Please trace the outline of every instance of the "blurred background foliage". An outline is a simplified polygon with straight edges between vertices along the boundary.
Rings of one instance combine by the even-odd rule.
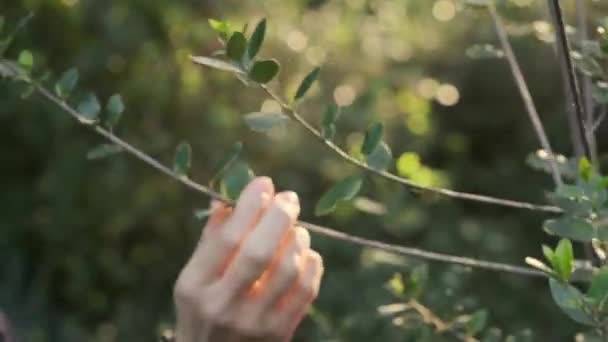
[[[552,179],[527,167],[524,158],[539,147],[504,58],[473,59],[468,56],[480,50],[474,44],[496,44],[496,34],[487,11],[470,9],[457,0],[275,0],[255,1],[233,0],[166,1],[154,0],[15,0],[0,2],[0,11],[10,26],[31,10],[36,16],[9,53],[30,49],[37,64],[54,71],[54,76],[75,65],[80,71],[82,87],[97,92],[103,101],[115,92],[121,92],[128,109],[117,133],[169,165],[177,142],[187,138],[194,148],[193,178],[205,183],[213,167],[236,141],[243,141],[245,157],[257,174],[270,175],[280,189],[293,189],[301,195],[304,218],[367,237],[442,252],[522,264],[525,256],[540,256],[540,244],[549,240],[540,227],[544,214],[427,196],[415,197],[387,182],[369,177],[363,195],[325,219],[313,219],[314,202],[332,182],[354,171],[293,124],[269,137],[248,131],[240,118],[243,113],[276,107],[257,90],[245,88],[230,75],[195,66],[188,59],[189,54],[208,55],[220,46],[206,18],[222,18],[239,25],[269,18],[269,38],[261,56],[278,58],[284,68],[272,86],[285,96],[293,94],[301,78],[316,65],[323,65],[322,76],[300,108],[309,120],[318,123],[326,102],[333,100],[344,107],[336,138],[349,151],[357,151],[369,120],[386,122],[386,140],[395,153],[394,171],[414,182],[541,203]],[[11,317],[23,341],[151,341],[173,320],[171,289],[178,272],[198,239],[201,224],[192,213],[209,202],[125,154],[89,162],[87,152],[104,141],[41,99],[20,100],[22,89],[5,82],[0,84],[0,308]],[[299,330],[297,341],[444,341],[414,315],[387,317],[378,312],[378,306],[398,302],[399,284],[385,285],[397,272],[406,277],[423,264],[418,259],[402,258],[313,236],[313,243],[324,257],[327,270],[322,291],[312,313]],[[553,306],[545,281],[430,263],[426,285],[418,300],[447,321],[483,308],[489,312],[487,333],[497,335],[498,328],[513,341],[568,341],[580,329]],[[545,0],[503,0],[498,4],[552,142],[558,152],[571,155],[562,84],[553,50]],[[605,2],[586,1],[591,31],[608,11]],[[574,0],[563,1],[570,23],[574,25]],[[599,151],[608,149],[605,127],[599,131]],[[500,52],[486,46],[483,51],[500,56]]]

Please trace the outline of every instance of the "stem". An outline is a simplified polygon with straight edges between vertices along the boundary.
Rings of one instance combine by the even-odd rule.
[[[423,305],[415,299],[412,299],[407,302],[406,306],[414,310],[417,314],[421,316],[422,320],[427,324],[432,325],[435,329],[436,333],[441,334],[448,333],[452,336],[460,341],[465,342],[479,342],[479,340],[472,336],[468,336],[455,331],[451,330],[453,324],[444,321],[427,307]]]
[[[548,0],[549,7],[556,33],[557,49],[557,53],[561,69],[566,79],[566,90],[572,102],[578,125],[578,129],[582,144],[584,156],[591,160],[592,156],[588,134],[586,132],[586,127],[584,117],[584,111],[573,64],[570,55],[570,50],[565,28],[561,7],[558,0]]]
[[[523,101],[529,117],[542,148],[550,154],[549,162],[553,179],[556,185],[563,184],[560,172],[554,157],[556,156],[553,151],[541,121],[529,89],[516,57],[514,53],[502,20],[497,11],[493,1],[489,1],[488,9],[493,20],[502,49],[503,49],[514,79]]]
[[[425,186],[420,185],[391,173],[386,171],[377,170],[354,158],[331,141],[323,137],[321,133],[309,123],[291,106],[286,103],[277,95],[265,85],[259,85],[275,102],[279,103],[285,113],[287,114],[299,124],[308,132],[320,141],[333,152],[346,161],[368,172],[389,180],[400,184],[415,190],[439,194],[447,197],[465,200],[497,205],[514,208],[554,213],[563,213],[562,209],[554,206],[529,203],[477,194],[456,191],[448,189]]]
[[[363,238],[311,223],[300,221],[297,223],[313,232],[333,239],[361,246],[377,249],[396,254],[445,263],[462,265],[475,268],[534,277],[547,277],[544,273],[532,268],[457,256],[432,252],[420,249],[401,246]],[[63,100],[57,97],[41,85],[33,84],[37,92],[60,108],[86,127],[90,128],[100,135],[109,140],[145,163],[195,191],[232,206],[235,203],[209,188],[176,173],[171,169],[115,135],[101,126],[88,124],[81,121],[82,115]],[[26,82],[32,83],[31,79]]]

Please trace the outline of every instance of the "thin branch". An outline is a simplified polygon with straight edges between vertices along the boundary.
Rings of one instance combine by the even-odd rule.
[[[542,205],[476,194],[456,191],[448,189],[425,186],[417,184],[407,179],[398,176],[389,172],[376,169],[354,158],[331,141],[323,137],[321,133],[309,123],[291,106],[284,102],[281,98],[265,85],[259,85],[267,94],[282,107],[283,111],[287,114],[299,124],[308,132],[320,141],[333,152],[346,161],[368,172],[403,185],[412,189],[426,192],[439,194],[447,197],[515,208],[554,213],[563,213],[562,209],[558,207],[547,205]]]
[[[426,324],[432,325],[435,329],[436,333],[441,334],[448,334],[461,341],[466,342],[478,342],[479,340],[472,336],[468,336],[466,335],[452,330],[453,323],[444,321],[432,311],[421,303],[414,299],[410,299],[406,304],[407,307],[413,309],[422,319]]]
[[[565,29],[565,25],[559,0],[547,0],[556,33],[557,49],[559,62],[566,79],[566,89],[571,100],[578,123],[579,134],[581,137],[584,154],[587,158],[591,159],[592,155],[590,145],[589,138],[587,134],[584,116],[584,111],[576,77],[575,70],[571,58],[569,45]]]
[[[551,156],[555,156],[541,121],[529,89],[516,57],[514,53],[502,20],[497,11],[493,1],[488,2],[488,9],[493,20],[502,49],[503,49],[514,79],[523,101],[536,134],[543,149]],[[553,178],[556,185],[561,185],[563,182],[555,158],[550,158],[549,162]]]
[[[547,277],[544,273],[532,268],[475,259],[432,252],[419,249],[389,244],[352,235],[337,231],[333,229],[306,222],[299,221],[299,224],[313,232],[333,239],[361,246],[377,249],[396,254],[434,261],[471,267],[475,268],[534,277]],[[158,170],[195,191],[230,205],[234,205],[233,201],[207,187],[193,181],[176,173],[169,168],[99,125],[86,124],[81,121],[82,115],[63,100],[57,97],[41,85],[34,84],[35,90],[85,126],[92,129],[98,134],[104,137],[153,168]]]
[[[595,132],[598,130],[601,124],[606,117],[606,116],[608,112],[605,107],[601,109],[601,112],[594,123],[592,127],[592,131]]]

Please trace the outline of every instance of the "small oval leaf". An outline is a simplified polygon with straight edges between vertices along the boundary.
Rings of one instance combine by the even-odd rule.
[[[380,142],[376,148],[371,154],[367,156],[367,165],[374,169],[378,170],[383,171],[387,170],[390,165],[392,164],[393,158],[392,152],[389,146],[384,142]]]
[[[222,188],[222,192],[229,198],[233,200],[237,199],[242,191],[246,186],[255,176],[253,172],[245,162],[240,161],[233,164],[233,166],[229,168],[223,177],[221,186]]]
[[[362,154],[367,156],[371,154],[378,146],[382,140],[383,130],[383,123],[376,122],[368,127],[366,131],[365,137],[362,146],[361,150]]]
[[[238,66],[232,63],[212,58],[201,56],[190,56],[190,59],[196,64],[207,66],[216,69],[230,72],[238,74],[244,74],[244,71]]]
[[[591,223],[584,219],[572,217],[564,217],[559,219],[552,219],[545,221],[543,227],[546,232],[550,234],[582,242],[591,241],[595,236],[594,228]]]
[[[582,310],[581,305],[584,298],[583,294],[576,288],[569,284],[560,282],[560,281],[553,279],[549,279],[550,288],[553,299],[560,309],[573,320],[582,324],[591,325],[593,324],[592,319]]]
[[[315,215],[319,216],[326,215],[334,211],[338,203],[344,201],[348,201],[354,198],[359,192],[363,182],[363,180],[360,175],[355,175],[346,178],[336,183],[326,192],[322,196],[317,203],[315,210]]]
[[[64,99],[68,97],[72,93],[76,86],[78,82],[79,76],[78,70],[75,68],[70,68],[62,74],[62,75],[55,85],[55,93],[60,97]]]
[[[303,80],[299,86],[296,92],[294,99],[297,100],[303,97],[310,88],[312,85],[316,80],[317,79],[320,72],[320,69],[321,68],[317,67],[311,71]]]
[[[106,106],[107,117],[106,118],[106,125],[110,128],[115,127],[119,122],[123,112],[125,108],[120,94],[113,94],[109,99]]]
[[[248,53],[248,57],[251,61],[256,57],[262,45],[265,38],[266,28],[266,20],[264,17],[257,25],[252,35],[247,48]]]
[[[227,44],[226,51],[227,56],[231,59],[236,62],[240,62],[247,48],[247,41],[243,33],[239,32],[234,32],[230,38]]]
[[[191,166],[191,158],[192,152],[190,144],[186,142],[181,142],[176,149],[174,160],[174,172],[181,176],[186,177],[189,170]]]
[[[31,70],[33,68],[34,64],[34,58],[32,53],[28,50],[22,50],[18,57],[18,62],[23,68],[27,70]]]
[[[249,77],[254,81],[258,83],[265,84],[271,81],[278,73],[280,68],[279,64],[276,60],[272,59],[270,60],[266,60],[255,62],[249,73]]]
[[[276,127],[280,125],[284,125],[289,119],[289,117],[282,113],[268,112],[255,112],[244,115],[244,120],[247,126],[252,130],[256,132],[265,133]]]
[[[96,95],[92,93],[87,93],[79,104],[77,110],[80,115],[80,120],[81,122],[90,124],[96,122],[98,118],[101,108],[99,101]]]

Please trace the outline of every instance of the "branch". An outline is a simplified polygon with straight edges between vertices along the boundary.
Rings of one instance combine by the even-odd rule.
[[[566,90],[571,100],[578,123],[578,130],[581,137],[584,155],[591,160],[592,157],[589,138],[586,132],[586,128],[581,98],[574,68],[570,55],[570,49],[565,29],[563,17],[559,0],[547,0],[556,33],[557,49],[557,53],[561,69],[563,74],[566,79]]]
[[[391,173],[373,168],[351,156],[330,140],[326,139],[318,130],[309,123],[291,106],[286,103],[269,88],[265,85],[259,85],[267,94],[282,107],[283,111],[287,114],[299,124],[308,132],[320,141],[333,152],[346,161],[368,172],[389,180],[400,184],[412,189],[426,192],[439,194],[447,197],[496,205],[514,208],[554,213],[562,213],[562,209],[554,206],[529,203],[477,194],[456,191],[448,189],[425,186],[420,185]]]
[[[487,6],[494,23],[500,43],[503,49],[514,79],[523,101],[536,134],[543,149],[547,151],[550,156],[555,156],[541,121],[532,97],[516,57],[514,53],[502,20],[497,11],[493,1],[489,1]],[[555,158],[550,158],[549,161],[553,179],[556,185],[561,185],[563,182]]]
[[[453,323],[445,322],[428,308],[416,300],[412,299],[406,303],[406,307],[416,311],[417,314],[421,316],[422,320],[427,324],[432,325],[435,329],[436,333],[441,334],[448,333],[457,339],[464,342],[479,342],[479,340],[472,336],[468,336],[457,332],[452,330]]]
[[[432,252],[419,249],[389,244],[352,235],[329,228],[301,221],[297,223],[313,232],[333,239],[357,245],[381,250],[391,253],[450,264],[456,264],[475,268],[534,277],[546,277],[546,274],[532,268],[475,259]],[[38,93],[70,115],[79,122],[120,147],[133,156],[193,190],[229,205],[235,205],[232,201],[209,188],[176,173],[171,169],[115,135],[101,126],[88,124],[80,120],[83,116],[63,100],[57,97],[41,85],[37,84],[32,84]],[[25,82],[33,83],[28,78]],[[545,211],[558,212],[551,209]]]

